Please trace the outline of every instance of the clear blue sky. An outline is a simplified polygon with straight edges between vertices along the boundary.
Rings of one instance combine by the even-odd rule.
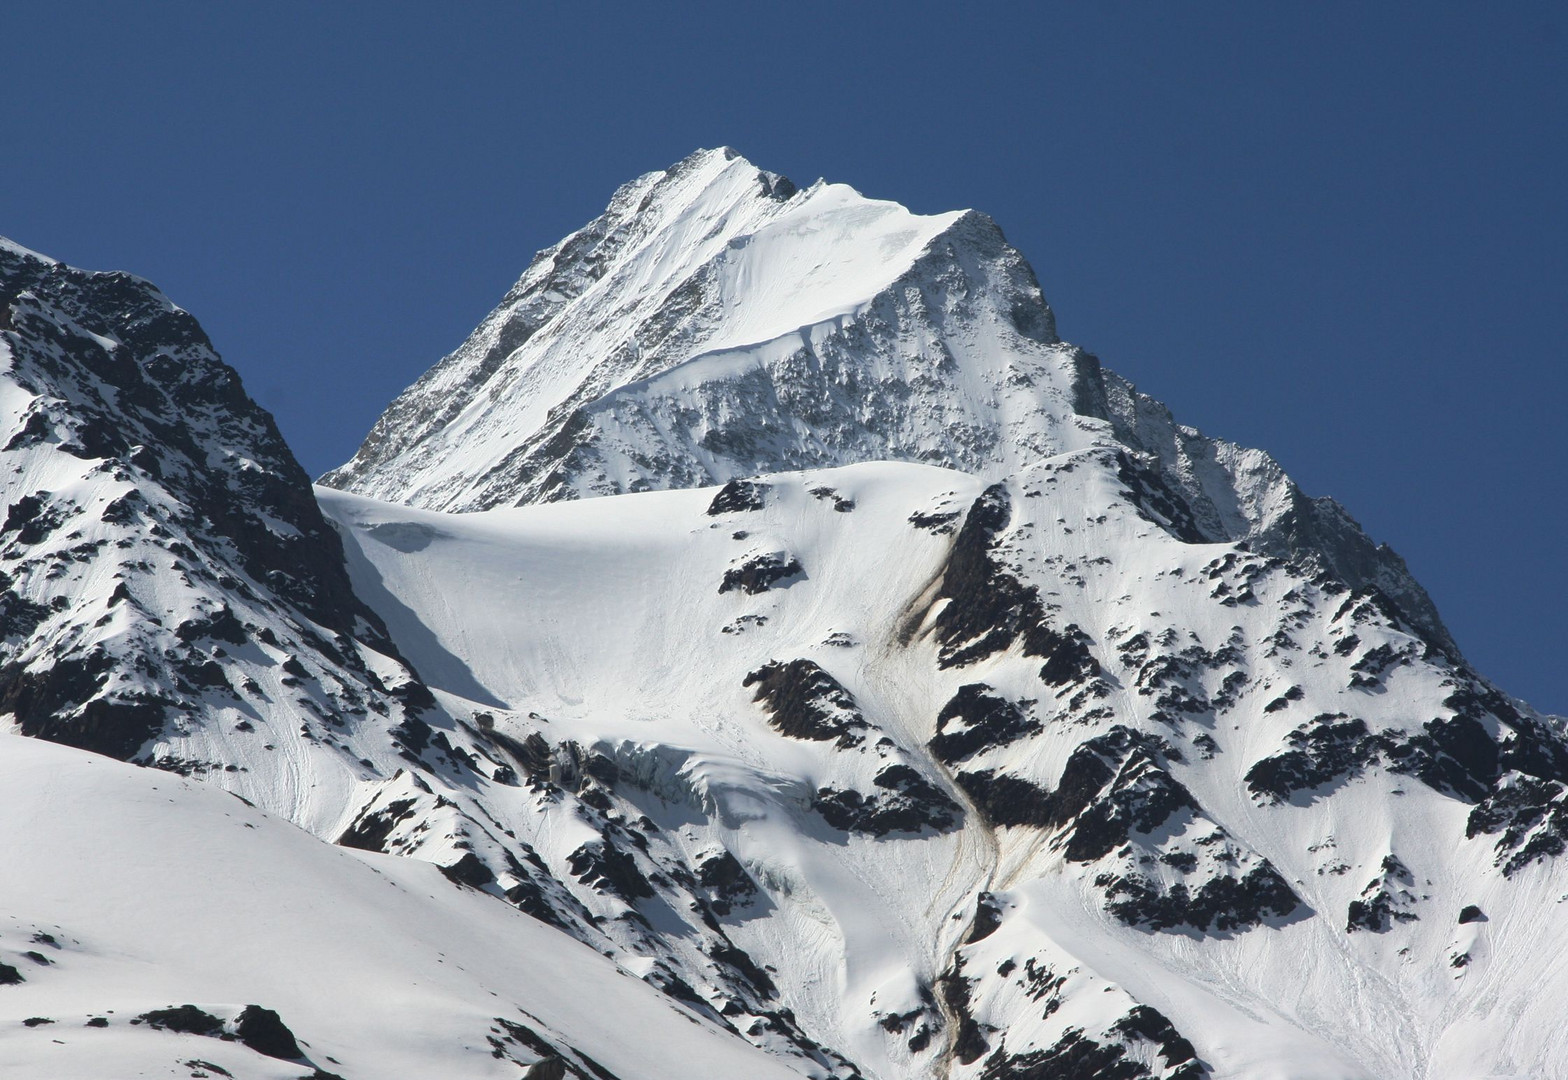
[[[1477,666],[1538,706],[1568,713],[1568,510],[1564,313],[1568,311],[1568,15],[1560,3],[1243,5],[821,4],[781,4],[10,4],[0,11],[0,234],[83,267],[129,269],[152,279],[198,317],[316,474],[346,458],[388,400],[466,335],[540,249],[594,216],[618,182],[720,143],[804,184],[822,175],[927,212],[974,205],[991,213],[1035,264],[1063,332],[1205,431],[1269,449],[1312,494],[1332,494],[1407,558]]]

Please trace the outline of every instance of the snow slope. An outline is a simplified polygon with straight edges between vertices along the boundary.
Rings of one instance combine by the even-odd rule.
[[[753,882],[766,916],[723,919],[733,939],[771,972],[804,1028],[873,1076],[1050,1076],[1087,1045],[1130,1071],[1070,1075],[1183,1075],[1182,1037],[1214,1076],[1426,1078],[1548,1073],[1568,1067],[1568,1044],[1552,1021],[1562,976],[1540,944],[1568,933],[1559,897],[1564,746],[1555,734],[1436,651],[1374,596],[1228,545],[1189,543],[1171,534],[1116,453],[1092,449],[1043,461],[997,489],[952,471],[887,463],[761,478],[752,486],[632,495],[453,516],[319,490],[344,534],[356,583],[432,686],[495,701],[497,731],[580,748],[616,804],[699,863],[704,852],[729,851]],[[811,661],[846,695],[814,714],[828,736],[788,735],[759,699],[756,674],[772,662]],[[890,803],[889,766],[913,769],[904,818],[835,814],[834,790]],[[799,568],[758,592],[721,588],[730,571],[770,554]],[[549,826],[506,817],[549,860]],[[1545,802],[1526,810],[1512,795],[1535,782]],[[976,577],[966,595],[943,596],[943,581]],[[1457,923],[1469,903],[1486,921]]]
[[[715,1076],[788,1077],[799,1075],[742,1042],[692,1018],[602,957],[538,922],[444,878],[431,864],[334,847],[211,786],[34,740],[0,735],[0,819],[7,823],[7,870],[0,878],[0,961],[26,981],[0,987],[0,1070],[9,1076],[75,1078],[216,1075],[273,1080],[331,1073],[346,1077],[517,1077],[551,1049],[586,1074],[590,1057],[610,1076],[687,1078],[694,1060]],[[276,1012],[298,1041],[302,1057],[283,1061],[236,1041],[158,1028],[136,1017],[187,1002],[223,1020],[253,1003]]]

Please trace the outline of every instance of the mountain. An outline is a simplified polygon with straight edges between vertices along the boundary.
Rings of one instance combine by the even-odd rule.
[[[986,1080],[1541,1076],[1568,1071],[1558,1012],[1568,761],[1562,724],[1499,691],[1466,663],[1419,583],[1332,500],[1307,498],[1265,454],[1204,437],[1057,335],[1031,269],[983,214],[921,216],[822,182],[803,190],[720,149],[631,182],[598,220],[541,255],[470,339],[394,402],[353,459],[312,492],[274,430],[186,315],[136,278],[86,274],[9,247],[4,252],[8,491],[3,699],[19,732],[71,745],[46,748],[4,735],[5,810],[29,837],[0,927],[2,1061],[47,1061],[64,1022],[108,1011],[160,1018],[63,1039],[82,1075],[107,1075],[114,1054],[217,1064],[237,1076],[368,1075],[691,1075]],[[81,832],[117,891],[70,890],[61,851]],[[180,882],[179,918],[124,915],[161,874]],[[246,1054],[242,1022],[300,1037],[288,1064]],[[187,1002],[218,1035],[168,1034],[168,1010]],[[53,679],[51,659],[98,655],[96,677]],[[321,987],[291,986],[289,962],[333,973]],[[377,986],[409,981],[419,1001],[378,1003]],[[200,957],[243,944],[242,960],[218,974]],[[290,883],[303,880],[344,912],[316,911]],[[104,762],[89,749],[184,776]]]

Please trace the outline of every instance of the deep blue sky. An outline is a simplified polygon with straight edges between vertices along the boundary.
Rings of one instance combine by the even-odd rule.
[[[821,4],[560,5],[504,4],[10,4],[0,14],[0,234],[81,266],[140,272],[196,314],[315,474],[347,458],[387,401],[464,336],[522,271],[532,253],[593,217],[619,182],[720,143],[804,184],[822,175],[927,212],[974,205],[992,214],[1035,265],[1063,332],[1205,431],[1269,449],[1310,492],[1338,497],[1372,533],[1403,553],[1477,666],[1541,707],[1568,713],[1565,300],[1568,283],[1568,17],[1559,3],[1239,5]]]

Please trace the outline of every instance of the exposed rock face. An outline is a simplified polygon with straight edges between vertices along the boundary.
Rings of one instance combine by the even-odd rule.
[[[1386,545],[1373,542],[1344,508],[1330,497],[1308,497],[1267,453],[1204,436],[1194,429],[1177,423],[1166,406],[1139,391],[1130,382],[1096,365],[1091,411],[1111,421],[1117,441],[1145,455],[1165,486],[1178,495],[1181,509],[1200,538],[1209,541],[1246,541],[1252,550],[1325,573],[1358,589],[1373,588],[1395,604],[1404,618],[1434,644],[1457,658],[1459,653],[1428,594],[1412,576],[1402,558]]]
[[[0,242],[1,466],[9,473],[0,536],[0,633],[0,712],[10,713],[25,732],[128,759],[170,727],[211,725],[210,700],[273,711],[251,667],[276,668],[276,677],[295,681],[325,709],[365,714],[367,694],[394,700],[359,652],[363,646],[399,667],[380,621],[351,591],[338,536],[324,521],[305,475],[283,442],[270,416],[247,397],[236,374],[219,359],[198,323],[146,282],[126,274],[83,272]]]
[[[87,273],[4,244],[0,249],[0,306],[4,307],[3,332],[10,361],[6,378],[29,398],[17,399],[4,452],[19,455],[55,451],[98,466],[98,474],[151,481],[182,504],[183,517],[173,524],[198,528],[234,547],[236,567],[321,626],[350,631],[355,618],[375,619],[354,597],[343,566],[341,544],[323,520],[308,481],[268,414],[247,396],[236,373],[219,359],[201,326],[148,283],[125,273]],[[12,527],[33,527],[22,543],[42,538],[53,518],[47,498],[24,510],[26,495],[10,498]],[[108,519],[139,517],[136,496],[105,506]]]
[[[861,745],[870,729],[853,698],[842,685],[813,661],[801,659],[787,663],[772,662],[748,674],[743,683],[747,686],[756,685],[755,699],[769,712],[770,723],[781,733],[794,738],[818,741],[834,740],[840,749],[849,750]]]

